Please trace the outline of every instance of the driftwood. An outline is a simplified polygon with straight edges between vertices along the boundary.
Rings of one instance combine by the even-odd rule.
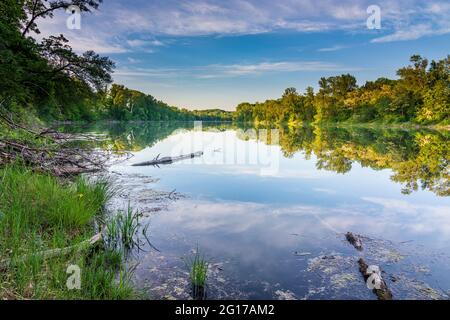
[[[185,155],[182,155],[174,157],[165,157],[159,158],[159,154],[157,157],[150,161],[132,164],[132,166],[157,166],[161,164],[170,164],[174,162],[193,158],[202,156],[204,152],[200,151],[196,152]]]
[[[350,232],[347,232],[346,234],[346,238],[348,242],[354,246],[358,251],[362,251],[363,250],[362,243],[360,236],[354,234]]]
[[[71,246],[63,248],[59,248],[47,250],[23,256],[13,260],[9,259],[0,262],[0,270],[6,270],[12,265],[23,262],[27,260],[32,257],[38,257],[44,259],[48,259],[59,256],[66,255],[72,252],[78,252],[89,248],[95,245],[102,240],[102,234],[98,233],[91,238],[81,242],[81,243]]]
[[[27,140],[19,140],[12,137],[0,137],[0,165],[4,165],[19,160],[37,171],[50,173],[56,176],[70,176],[90,172],[100,171],[104,169],[106,164],[112,157],[111,153],[105,152],[101,150],[86,149],[69,146],[66,143],[73,140],[77,140],[75,136],[58,132],[52,129],[44,128],[35,128],[31,129],[15,121],[13,115],[0,105],[0,125],[4,125],[13,131],[18,130],[27,133],[30,138]],[[45,142],[40,144],[33,142],[43,138]]]
[[[391,292],[387,286],[386,282],[382,279],[381,274],[377,274],[380,281],[379,286],[379,288],[374,288],[373,291],[377,296],[379,300],[392,300],[393,298],[392,292]],[[363,276],[366,282],[373,273],[369,272],[368,271],[369,267],[362,257],[358,261],[359,266],[359,270]]]

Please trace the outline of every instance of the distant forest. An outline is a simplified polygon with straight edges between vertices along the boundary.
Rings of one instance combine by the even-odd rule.
[[[75,1],[65,0],[52,1],[32,0],[1,0],[0,5],[0,94],[0,105],[12,111],[26,115],[32,113],[44,120],[74,120],[91,121],[100,119],[123,120],[231,120],[232,113],[216,109],[212,110],[191,111],[170,106],[152,96],[112,83],[112,74],[116,64],[107,57],[103,57],[90,50],[80,54],[75,53],[64,35],[51,36],[39,42],[29,35],[39,33],[38,23],[39,19],[52,18],[56,10],[63,10],[73,3],[77,4],[83,12],[89,12],[98,8],[102,1],[94,0],[79,0]]]
[[[242,103],[236,107],[235,117],[236,121],[261,123],[336,122],[350,122],[361,123],[377,121],[387,123],[412,122],[422,124],[450,124],[450,56],[438,61],[430,61],[418,55],[413,55],[410,60],[411,65],[397,70],[398,80],[392,80],[385,78],[380,78],[375,81],[368,81],[362,86],[358,86],[356,78],[350,74],[346,74],[320,79],[317,94],[312,87],[306,88],[305,94],[299,94],[295,88],[287,88],[280,99],[274,100],[268,100],[262,103]]]
[[[112,83],[112,76],[115,66],[114,62],[91,51],[80,54],[74,52],[66,38],[62,35],[48,37],[39,42],[29,35],[39,32],[38,23],[39,19],[52,18],[55,11],[67,8],[74,1],[2,0],[0,9],[0,105],[12,111],[28,115],[33,114],[44,120],[74,120],[89,121],[105,119],[112,120],[229,120],[267,124],[280,123],[297,124],[307,122],[377,122],[389,123],[410,122],[422,124],[450,124],[450,56],[438,61],[430,61],[418,55],[413,55],[409,66],[399,69],[397,80],[382,78],[358,86],[354,76],[347,74],[320,79],[317,93],[311,86],[307,88],[302,95],[294,88],[287,88],[280,99],[266,101],[262,103],[240,103],[234,113],[217,109],[193,111],[170,106],[150,95]],[[88,12],[97,9],[101,1],[91,0],[77,0],[77,4],[83,12]]]

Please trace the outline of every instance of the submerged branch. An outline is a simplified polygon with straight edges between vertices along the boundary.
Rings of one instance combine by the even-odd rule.
[[[150,161],[133,164],[132,166],[156,166],[160,164],[170,164],[174,162],[193,158],[202,156],[203,152],[202,151],[198,151],[198,152],[191,153],[186,155],[182,155],[173,157],[165,157],[159,158],[159,154],[157,157]]]
[[[386,282],[382,279],[381,275],[381,271],[377,277],[379,282],[375,287],[374,285],[373,291],[377,296],[379,300],[392,300],[393,298],[392,292],[390,290],[387,286]],[[360,258],[358,261],[359,266],[359,270],[363,276],[365,281],[367,282],[372,275],[373,274],[370,270],[370,268],[363,258]]]

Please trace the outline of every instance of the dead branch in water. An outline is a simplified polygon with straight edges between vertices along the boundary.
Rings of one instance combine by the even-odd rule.
[[[346,234],[346,238],[348,242],[354,246],[358,251],[362,251],[363,250],[362,243],[360,236],[357,235],[350,232],[347,232]]]
[[[165,157],[159,158],[159,155],[152,160],[150,161],[133,164],[132,166],[157,166],[161,164],[170,164],[174,162],[192,158],[199,157],[203,155],[203,151],[198,151],[200,152],[189,153],[191,154],[177,156],[173,157]]]
[[[86,149],[68,146],[66,142],[77,140],[75,136],[62,133],[52,129],[46,128],[31,129],[15,120],[13,115],[0,106],[0,124],[12,131],[17,130],[26,133],[27,139],[20,139],[9,137],[0,137],[0,166],[17,161],[20,161],[38,171],[51,173],[57,176],[71,176],[89,172],[94,172],[103,170],[107,162],[111,159],[111,154],[100,150]],[[45,141],[39,145],[38,141]]]
[[[39,171],[46,172],[50,172],[57,176],[69,176],[87,172],[93,172],[102,170],[105,162],[107,161],[107,155],[103,153],[73,148],[63,148],[59,146],[41,147],[32,147],[23,142],[18,142],[6,139],[0,139],[0,164],[4,164],[12,162],[16,160],[21,161],[33,168]]]

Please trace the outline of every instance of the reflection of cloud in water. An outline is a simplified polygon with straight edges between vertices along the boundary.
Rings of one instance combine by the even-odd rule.
[[[368,202],[356,205],[344,205],[337,207],[313,206],[291,206],[281,207],[256,203],[243,202],[182,201],[173,205],[169,213],[158,216],[159,223],[175,225],[184,232],[211,236],[211,242],[215,238],[225,238],[229,241],[257,241],[261,245],[278,248],[291,247],[293,242],[291,234],[298,234],[303,236],[302,240],[314,246],[314,241],[349,231],[356,232],[370,236],[400,241],[409,240],[418,236],[422,236],[421,241],[431,240],[436,243],[445,243],[450,235],[450,208],[445,206],[415,205],[404,201],[375,198],[363,198]],[[383,205],[384,209],[380,211],[378,205]]]
[[[450,235],[450,206],[439,206],[419,204],[415,204],[402,200],[372,197],[364,197],[363,200],[382,206],[384,210],[378,215],[381,217],[388,218],[391,220],[400,220],[399,223],[405,229],[418,234],[433,234],[438,233],[447,239]]]
[[[285,169],[284,170],[282,166],[279,171],[275,172],[271,172],[263,175],[269,178],[281,178],[314,179],[319,179],[336,176],[336,173],[329,171],[322,170],[320,171],[315,171],[308,169]],[[222,174],[235,175],[262,175],[261,170],[268,167],[263,166],[237,165],[222,166],[219,171],[212,171],[208,174],[224,175]]]
[[[278,264],[287,257],[292,257],[295,250],[309,251],[309,248],[316,247],[324,238],[330,236],[329,230],[319,223],[315,216],[310,213],[317,212],[317,208],[306,206],[300,206],[284,209],[256,203],[234,202],[218,202],[182,200],[172,205],[169,212],[156,215],[151,222],[156,228],[161,225],[177,234],[181,234],[190,239],[194,246],[197,242],[204,249],[215,254],[239,257],[240,263],[259,267],[270,264]],[[334,237],[334,233],[330,235]]]

